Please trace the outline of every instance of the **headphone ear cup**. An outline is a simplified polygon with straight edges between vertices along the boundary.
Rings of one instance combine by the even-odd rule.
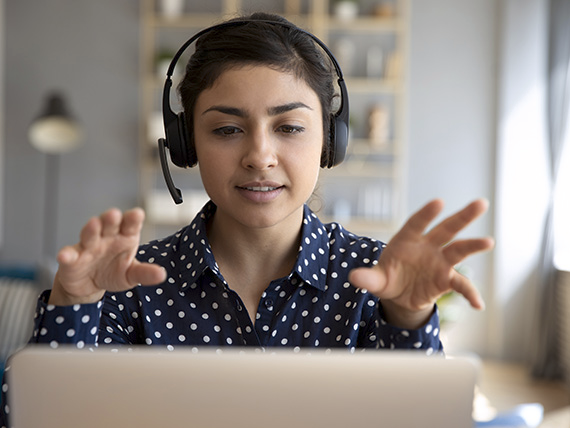
[[[331,157],[331,163],[330,167],[336,166],[343,162],[346,156],[349,141],[348,132],[349,131],[347,122],[342,118],[338,116],[335,116],[333,121],[334,123],[334,134],[333,149],[332,151],[334,156]]]
[[[186,168],[196,165],[197,161],[194,148],[192,144],[189,144],[189,135],[186,125],[184,113],[183,112],[176,114],[176,119],[171,121],[166,129],[166,144],[169,150],[171,160],[177,167]]]
[[[193,132],[188,126],[185,116],[184,112],[178,113],[178,122],[179,132],[183,137],[183,144],[182,148],[185,158],[186,167],[193,167],[197,164],[198,160],[196,155],[195,148],[193,140]]]
[[[169,151],[171,161],[178,167],[185,168],[188,166],[185,146],[185,130],[181,126],[181,114],[174,116],[173,113],[165,129],[166,139],[166,146]]]
[[[328,146],[323,149],[323,154],[321,158],[321,168],[332,168],[342,163],[345,158],[348,146],[348,126],[345,120],[337,115],[332,115],[329,128],[329,137],[327,142]]]

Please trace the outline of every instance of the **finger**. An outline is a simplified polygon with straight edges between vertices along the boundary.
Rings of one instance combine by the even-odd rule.
[[[141,231],[145,216],[144,211],[140,208],[135,208],[125,212],[120,226],[120,234],[127,236],[131,236],[138,235]]]
[[[59,264],[64,265],[68,265],[74,263],[79,257],[79,253],[76,247],[70,246],[66,246],[61,249],[58,253],[56,259]]]
[[[491,238],[478,238],[476,239],[470,239],[457,241],[452,243],[444,248],[443,252],[447,260],[451,265],[455,265],[471,255],[480,252],[492,249],[494,245],[494,240]]]
[[[479,292],[476,287],[472,284],[470,280],[457,272],[453,272],[453,275],[451,279],[451,285],[452,289],[464,296],[473,308],[480,310],[485,310],[485,304]]]
[[[456,234],[481,215],[488,209],[488,201],[484,199],[479,199],[471,203],[461,210],[453,215],[447,218],[431,230],[426,236],[429,240],[437,245],[443,245],[452,240]]]
[[[134,285],[138,284],[145,285],[156,285],[166,281],[166,272],[163,267],[155,264],[143,263],[135,261],[127,271],[127,279],[129,283]]]
[[[80,240],[79,245],[83,248],[87,249],[95,247],[98,243],[100,239],[102,226],[100,218],[94,217],[89,220],[82,229],[80,233]]]
[[[354,286],[358,288],[364,289],[380,297],[386,286],[387,280],[385,273],[380,268],[376,267],[371,268],[367,267],[360,267],[352,270],[349,274],[348,281]],[[386,295],[381,297],[387,297]]]
[[[122,216],[121,211],[115,208],[112,208],[105,212],[100,216],[102,226],[101,235],[105,237],[113,236],[119,233]]]
[[[411,216],[402,228],[400,232],[410,232],[413,234],[419,235],[423,234],[428,225],[433,221],[442,210],[444,205],[442,200],[438,199],[435,199],[426,204],[419,210]]]

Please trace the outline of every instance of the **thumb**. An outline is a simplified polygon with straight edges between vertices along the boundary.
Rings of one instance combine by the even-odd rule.
[[[166,272],[164,268],[156,264],[142,263],[135,261],[131,267],[127,270],[127,279],[130,284],[138,284],[151,286],[160,284],[166,280]]]
[[[74,246],[64,246],[58,253],[56,257],[57,262],[61,264],[71,264],[75,262],[79,257],[79,253]]]
[[[384,290],[386,286],[387,279],[384,271],[377,266],[369,268],[367,267],[354,268],[349,274],[349,282],[354,286],[368,291],[379,297]]]

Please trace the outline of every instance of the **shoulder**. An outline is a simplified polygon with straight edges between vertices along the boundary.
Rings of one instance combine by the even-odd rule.
[[[347,230],[339,223],[334,222],[328,224],[330,240],[330,250],[331,258],[342,260],[342,263],[348,263],[351,267],[362,266],[371,266],[376,264],[383,249],[386,245],[382,242],[368,236],[357,235]]]
[[[186,227],[171,235],[164,238],[154,240],[139,246],[137,256],[139,260],[152,263],[158,258],[162,258],[177,253],[182,244],[186,239],[184,238],[188,236],[187,230],[189,226]]]
[[[330,262],[337,263],[345,262],[352,266],[362,266],[375,264],[386,245],[381,241],[371,237],[356,234],[344,228],[340,223],[336,222],[323,223],[316,214],[307,209],[305,216],[305,225],[307,232],[315,234],[323,232],[323,240],[326,240]]]
[[[178,254],[182,254],[186,257],[194,254],[197,258],[205,252],[209,252],[209,245],[206,234],[206,224],[215,207],[210,201],[195,217],[191,223],[172,234],[166,237],[154,240],[139,246],[137,256],[140,261],[152,263],[160,259],[175,257]]]

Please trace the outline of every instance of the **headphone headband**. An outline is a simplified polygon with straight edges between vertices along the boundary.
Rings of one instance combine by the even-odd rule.
[[[308,36],[322,48],[330,59],[340,80],[344,81],[343,74],[339,64],[334,55],[326,45],[315,35],[301,28],[285,22],[268,20],[240,19],[217,24],[201,30],[185,42],[178,50],[173,57],[167,71],[167,77],[171,77],[174,73],[174,69],[179,59],[189,46],[203,35],[215,30],[240,26],[252,23],[263,23],[273,25],[278,25],[304,34]]]
[[[197,162],[193,145],[189,138],[187,127],[183,112],[176,114],[170,106],[170,92],[172,85],[172,77],[177,62],[190,45],[205,34],[215,30],[240,26],[252,23],[262,23],[284,27],[305,34],[321,47],[331,61],[338,77],[337,82],[339,86],[341,99],[339,109],[331,118],[330,131],[330,140],[331,147],[329,160],[321,163],[322,167],[330,168],[339,164],[344,160],[348,143],[349,112],[348,101],[348,93],[340,65],[330,50],[321,40],[311,33],[287,22],[269,20],[247,19],[239,19],[221,23],[205,28],[194,35],[183,44],[174,55],[169,65],[163,91],[163,98],[162,103],[165,132],[166,138],[158,141],[160,160],[163,173],[168,189],[176,204],[182,203],[181,190],[175,187],[170,172],[166,155],[166,148],[169,149],[171,161],[176,165],[183,168],[194,166]]]

